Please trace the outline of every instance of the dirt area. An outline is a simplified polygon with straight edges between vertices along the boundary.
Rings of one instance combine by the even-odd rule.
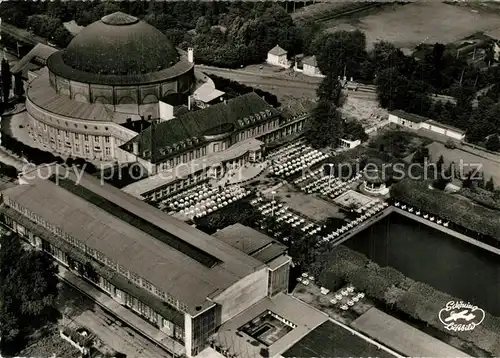
[[[474,33],[488,31],[498,27],[500,20],[500,16],[483,9],[472,10],[463,6],[458,6],[435,1],[427,1],[425,2],[415,2],[404,5],[395,4],[391,7],[387,7],[382,11],[354,20],[335,20],[328,23],[328,31],[360,29],[365,32],[367,39],[367,45],[370,49],[375,42],[382,40],[393,42],[396,46],[412,48],[422,42],[431,44],[436,42],[445,43],[451,43],[466,37]]]
[[[344,218],[345,216],[337,206],[315,196],[296,191],[288,184],[286,184],[279,188],[276,195],[283,202],[293,210],[302,214],[316,221],[322,221],[330,217],[340,218]]]
[[[345,103],[341,109],[342,114],[348,119],[353,119],[357,120],[362,124],[365,129],[370,128],[378,124],[383,120],[388,119],[388,112],[384,109],[379,106],[377,102],[365,100],[348,96]]]

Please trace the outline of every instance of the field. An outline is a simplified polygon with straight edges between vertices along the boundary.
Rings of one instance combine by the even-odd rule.
[[[379,350],[377,347],[362,339],[330,321],[327,321],[307,335],[288,350],[281,355],[284,357],[300,357],[304,358],[315,357],[372,357],[387,358],[393,356],[383,350]]]
[[[416,2],[404,5],[394,5],[361,18],[346,20],[334,20],[326,24],[329,31],[360,29],[366,33],[368,49],[372,44],[380,40],[389,41],[402,48],[412,48],[422,42],[432,44],[437,42],[444,43],[451,43],[478,32],[491,30],[499,26],[500,16],[481,9],[473,11],[465,7],[448,4],[436,1],[428,1],[424,2]]]

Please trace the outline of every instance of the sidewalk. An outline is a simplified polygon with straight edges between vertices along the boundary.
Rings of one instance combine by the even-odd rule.
[[[183,345],[177,342],[167,335],[135,314],[89,283],[88,283],[59,264],[59,278],[63,280],[73,287],[93,300],[101,307],[128,325],[142,335],[169,352],[173,352],[177,356],[184,354],[185,350]]]

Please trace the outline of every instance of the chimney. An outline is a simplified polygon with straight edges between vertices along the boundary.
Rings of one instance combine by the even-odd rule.
[[[347,78],[344,74],[343,79],[343,81],[347,81]]]
[[[148,115],[148,121],[151,121],[152,115]]]
[[[191,96],[188,96],[188,108],[189,112],[191,110],[192,102]]]
[[[127,118],[126,121],[127,125],[128,124],[132,123],[132,118]]]
[[[353,77],[351,77],[350,80],[350,82],[354,82],[353,79]]]
[[[194,63],[194,49],[190,47],[189,49],[188,47],[188,62],[193,63]]]
[[[138,142],[134,142],[133,145],[133,154],[137,156],[138,154],[139,156],[139,144]]]

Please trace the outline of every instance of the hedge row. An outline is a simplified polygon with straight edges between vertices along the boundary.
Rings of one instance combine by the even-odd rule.
[[[483,189],[477,188],[473,190],[467,188],[463,188],[460,192],[460,194],[488,208],[496,210],[500,210],[500,200],[495,199],[494,194],[489,191]]]
[[[487,313],[483,323],[472,331],[466,332],[455,332],[447,331],[439,320],[438,313],[449,301],[461,301],[428,285],[411,280],[395,269],[388,267],[380,268],[364,255],[339,244],[332,252],[325,254],[318,258],[317,263],[311,267],[311,273],[317,277],[321,285],[335,291],[347,282],[349,282],[372,298],[396,309],[411,317],[450,335],[456,336],[463,341],[470,343],[494,356],[500,356],[500,318]]]
[[[279,107],[280,103],[278,100],[277,96],[271,93],[245,85],[235,81],[229,80],[229,79],[210,74],[209,78],[210,77],[213,81],[216,88],[220,89],[229,94],[237,95],[237,96],[249,93],[254,92],[261,97],[264,97],[265,101],[274,107]]]
[[[18,175],[18,172],[16,168],[14,167],[0,162],[0,174],[8,177],[13,179],[17,179]]]
[[[98,171],[95,165],[80,158],[71,158],[63,159],[62,157],[53,155],[52,153],[28,146],[7,134],[2,133],[2,146],[13,153],[21,157],[25,157],[29,162],[38,165],[52,163],[57,162],[55,163],[61,164],[74,165],[83,167],[86,172],[90,174],[94,174]]]
[[[405,179],[398,183],[391,186],[390,195],[395,200],[401,201],[444,219],[481,234],[490,236],[500,241],[500,222],[498,219],[500,212],[482,207],[444,192],[430,189],[427,182]]]

